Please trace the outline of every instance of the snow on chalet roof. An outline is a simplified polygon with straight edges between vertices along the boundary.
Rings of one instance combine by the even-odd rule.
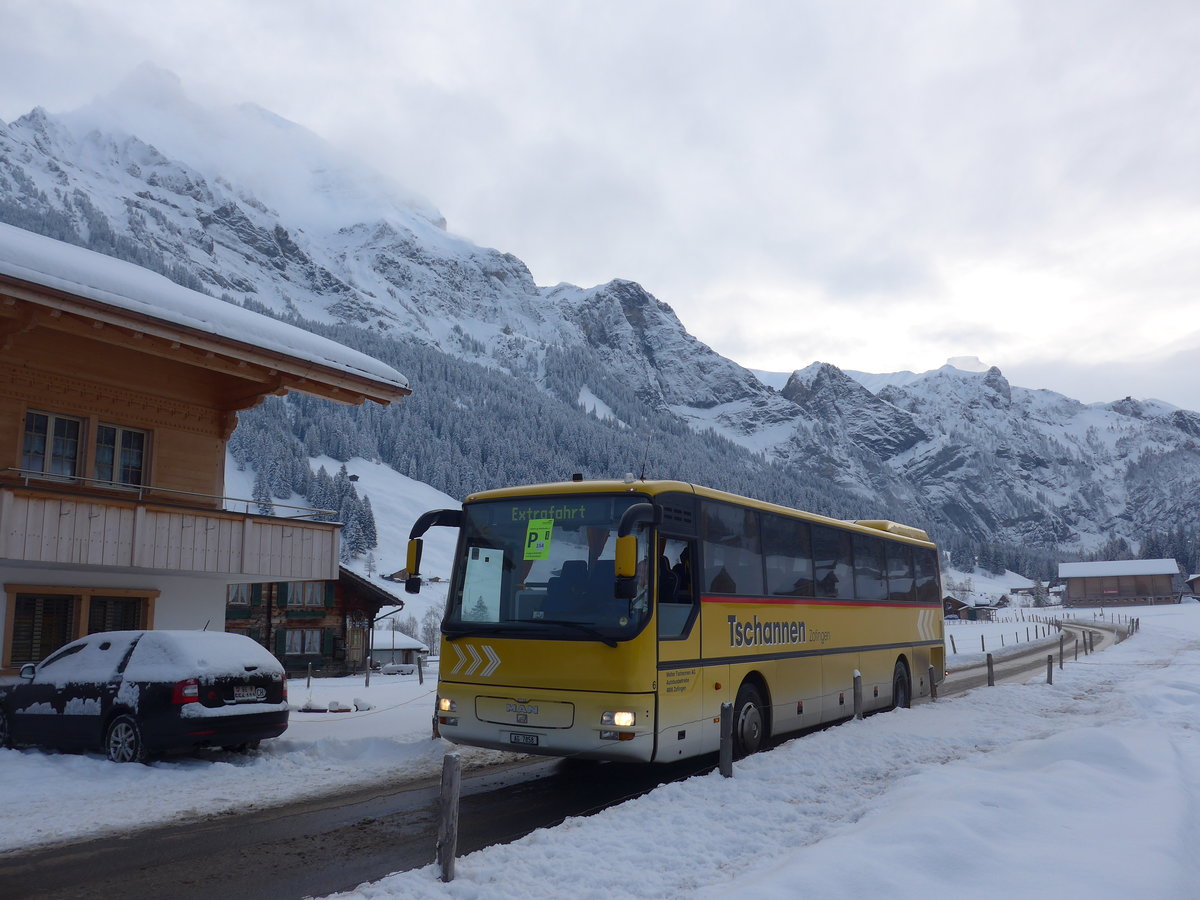
[[[125,261],[0,223],[0,274],[93,300],[110,306],[274,352],[398,388],[408,389],[408,379],[385,363],[328,339],[179,285],[161,275]]]
[[[1180,572],[1178,563],[1173,559],[1152,559],[1148,560],[1133,560],[1063,563],[1059,563],[1059,578],[1091,577],[1129,575],[1176,575]]]

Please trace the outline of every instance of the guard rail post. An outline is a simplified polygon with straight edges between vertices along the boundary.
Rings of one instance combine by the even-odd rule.
[[[732,777],[732,733],[733,703],[726,701],[721,704],[720,716],[719,771],[726,778]]]
[[[443,882],[453,881],[455,858],[457,847],[459,804],[461,785],[461,761],[458,753],[450,753],[444,757],[441,783],[440,806],[440,818],[436,852]]]

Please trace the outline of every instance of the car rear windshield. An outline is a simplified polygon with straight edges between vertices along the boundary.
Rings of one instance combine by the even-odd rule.
[[[282,673],[282,666],[266,649],[248,637],[220,632],[149,631],[138,644],[125,671],[125,679],[135,681],[172,681],[189,677],[214,678],[246,675],[249,667],[259,673]]]

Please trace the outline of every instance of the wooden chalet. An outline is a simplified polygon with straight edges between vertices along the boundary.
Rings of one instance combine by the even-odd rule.
[[[291,674],[306,672],[309,667],[324,675],[337,675],[360,671],[365,668],[370,630],[382,607],[403,607],[403,600],[342,566],[335,580],[238,584],[229,587],[224,630],[245,634],[273,652]]]
[[[5,225],[0,225],[0,622],[3,626],[0,671],[10,672],[85,633],[125,628],[220,628],[225,620],[227,585],[260,581],[322,581],[338,578],[339,525],[313,520],[319,511],[278,507],[280,516],[254,515],[252,503],[224,498],[225,448],[240,412],[271,396],[297,391],[348,403],[397,401],[411,392],[404,377],[384,364],[324,338],[185,288],[139,267]]]
[[[1059,578],[1065,583],[1064,606],[1150,605],[1180,602],[1182,588],[1182,575],[1175,559],[1154,559],[1064,563],[1059,564]]]

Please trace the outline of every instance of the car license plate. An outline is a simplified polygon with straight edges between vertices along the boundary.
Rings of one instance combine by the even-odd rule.
[[[235,685],[233,689],[235,702],[254,702],[265,698],[265,689],[260,687]]]
[[[539,735],[535,734],[515,733],[510,733],[510,743],[531,746],[537,746],[539,742]]]

